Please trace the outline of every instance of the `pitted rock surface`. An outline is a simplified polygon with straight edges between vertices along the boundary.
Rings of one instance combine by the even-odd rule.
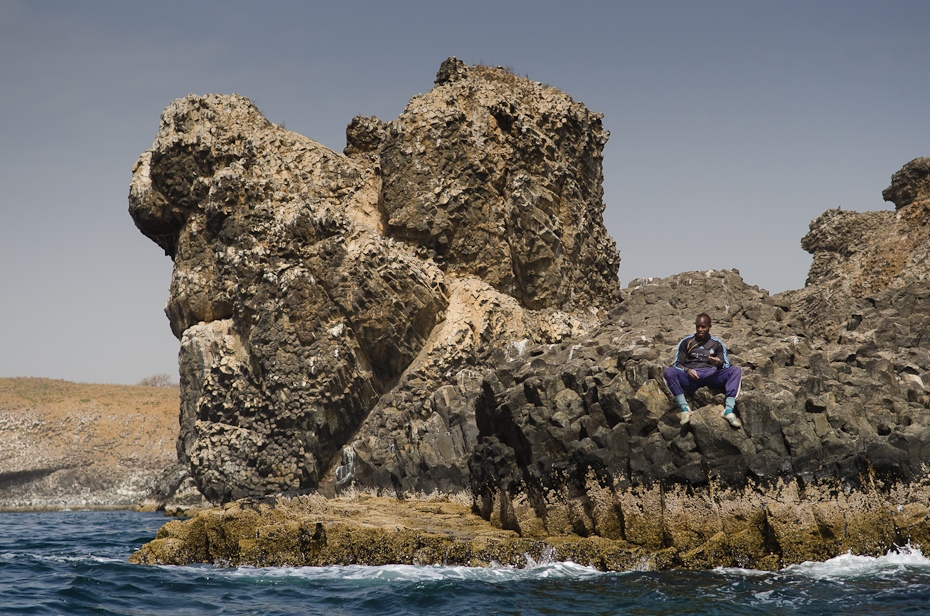
[[[883,191],[882,195],[884,200],[893,202],[898,210],[910,205],[915,202],[930,199],[930,158],[923,157],[912,160],[893,175],[890,186]]]
[[[168,105],[154,146],[136,162],[130,193],[130,212],[141,231],[160,245],[175,263],[166,311],[173,331],[181,340],[180,365],[182,396],[179,454],[206,496],[214,500],[316,488],[328,468],[335,481],[353,468],[382,467],[402,444],[406,458],[396,460],[397,472],[421,475],[425,464],[446,465],[447,475],[422,483],[393,479],[404,486],[459,488],[467,485],[466,458],[474,444],[474,428],[451,431],[433,422],[424,428],[443,442],[427,449],[402,443],[410,421],[430,409],[472,370],[486,366],[493,351],[514,344],[550,342],[589,329],[618,293],[618,252],[602,224],[601,150],[607,138],[599,117],[559,91],[497,69],[469,66],[450,58],[434,91],[414,99],[395,123],[358,116],[349,127],[345,155],[268,122],[246,98],[233,95],[188,96]],[[342,449],[350,441],[359,443],[352,454]]]
[[[471,66],[451,58],[443,64],[434,90],[412,99],[399,119],[388,130],[379,156],[383,175],[383,206],[390,235],[403,239],[454,273],[475,275],[530,309],[603,307],[614,299],[619,260],[614,243],[603,226],[602,150],[609,136],[601,124],[602,114],[593,113],[561,91],[516,76],[499,68]]]
[[[855,212],[831,209],[812,222],[809,233],[802,239],[802,247],[814,256],[805,288],[786,294],[800,318],[812,333],[821,336],[832,337],[858,301],[889,288],[900,288],[915,280],[925,280],[930,269],[930,244],[927,240],[930,229],[930,158],[918,158],[906,165],[892,176],[891,185],[883,191],[884,200],[895,203],[896,211]]]

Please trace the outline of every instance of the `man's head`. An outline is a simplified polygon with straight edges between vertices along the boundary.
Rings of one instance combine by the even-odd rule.
[[[695,337],[699,342],[703,342],[710,338],[711,321],[710,317],[705,313],[700,313],[695,320]]]

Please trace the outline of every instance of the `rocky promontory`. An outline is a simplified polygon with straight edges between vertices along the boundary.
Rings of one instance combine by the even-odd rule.
[[[915,160],[895,175],[885,195],[898,210],[863,214],[831,210],[813,222],[801,245],[815,256],[806,288],[774,296],[745,282],[736,270],[694,272],[618,285],[619,254],[603,226],[601,152],[608,136],[598,115],[558,90],[494,67],[468,66],[452,57],[442,64],[432,91],[414,98],[396,121],[357,116],[349,126],[343,154],[268,122],[246,98],[220,95],[184,97],[165,109],[157,140],[135,165],[129,209],[139,229],[163,248],[176,264],[166,311],[181,345],[180,460],[205,496],[227,506],[168,527],[136,557],[141,562],[233,562],[240,563],[435,562],[439,552],[460,555],[439,562],[482,563],[493,553],[469,545],[477,538],[428,530],[428,508],[373,523],[363,512],[374,500],[348,514],[347,493],[469,503],[456,511],[464,526],[490,521],[496,554],[576,545],[558,556],[609,568],[737,564],[769,568],[849,550],[875,554],[900,541],[927,541],[930,382],[930,284],[927,280],[928,159]],[[721,417],[723,397],[699,391],[692,425],[682,428],[661,375],[698,312],[708,312],[745,376],[737,407],[744,428],[735,431]],[[363,536],[370,559],[344,543]]]

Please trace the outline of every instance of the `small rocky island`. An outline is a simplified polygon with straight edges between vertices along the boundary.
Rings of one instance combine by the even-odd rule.
[[[155,144],[134,165],[129,210],[138,228],[173,258],[174,270],[166,312],[181,345],[180,460],[203,495],[218,506],[170,523],[132,558],[139,563],[321,564],[524,564],[544,558],[568,559],[608,570],[733,565],[769,569],[843,553],[880,554],[902,543],[930,546],[930,283],[928,279],[930,159],[916,159],[897,172],[883,195],[897,209],[865,213],[830,210],[813,222],[801,245],[814,256],[806,287],[774,296],[742,280],[737,270],[694,272],[618,285],[619,252],[603,225],[602,150],[608,138],[599,116],[563,92],[497,68],[468,65],[451,57],[442,64],[431,92],[414,97],[396,121],[355,117],[342,155],[266,120],[249,100],[235,95],[187,96],[168,105]],[[661,374],[698,312],[708,312],[745,376],[737,408],[744,427],[734,431],[721,416],[723,397],[699,391],[691,424],[682,428]]]

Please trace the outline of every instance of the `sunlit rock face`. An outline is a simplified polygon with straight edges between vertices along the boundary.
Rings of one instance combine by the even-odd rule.
[[[901,289],[912,282],[925,280],[930,270],[930,158],[917,158],[892,175],[891,185],[881,193],[885,200],[894,203],[896,210],[859,212],[830,209],[810,224],[810,232],[802,238],[801,246],[814,256],[805,288],[792,294],[793,306],[812,333],[822,335],[834,334],[856,302],[887,289]]]
[[[491,67],[471,67],[451,58],[442,65],[434,91],[414,98],[400,119],[386,123],[374,118],[356,118],[348,128],[346,155],[268,122],[251,102],[237,95],[187,96],[165,109],[156,142],[135,164],[130,192],[130,212],[140,230],[163,248],[175,264],[166,312],[173,332],[181,339],[180,366],[182,394],[178,451],[205,495],[214,500],[315,488],[326,471],[341,465],[343,446],[360,442],[351,459],[362,469],[380,467],[410,433],[409,417],[432,415],[431,401],[510,344],[553,342],[589,329],[617,297],[619,256],[602,223],[601,151],[607,137],[598,116],[557,90]],[[402,469],[429,460],[450,471],[439,481],[451,490],[467,486],[467,458],[474,446],[475,430],[466,426],[447,446],[425,452],[413,444]],[[475,424],[467,413],[455,420],[465,426]],[[369,473],[388,482],[393,471]]]
[[[441,66],[434,90],[412,99],[402,115],[386,130],[379,156],[385,180],[381,194],[388,231],[444,265],[449,272],[476,276],[530,308],[565,308],[601,306],[614,294],[619,260],[613,243],[602,224],[603,202],[601,151],[608,138],[600,117],[555,88],[541,85],[498,68],[466,65],[452,58]]]

